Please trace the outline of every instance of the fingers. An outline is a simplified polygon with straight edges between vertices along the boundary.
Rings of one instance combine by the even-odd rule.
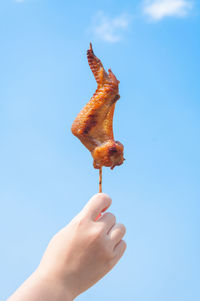
[[[98,193],[93,196],[86,205],[83,210],[87,217],[95,221],[98,216],[101,212],[104,212],[109,206],[110,208],[111,202],[112,202],[110,197],[107,194],[103,193]]]
[[[121,240],[117,245],[114,250],[116,261],[117,261],[121,258],[125,251],[127,246],[125,241],[123,240]]]
[[[119,223],[118,223],[113,226],[108,234],[108,235],[110,239],[113,243],[114,246],[116,246],[121,240],[125,234],[126,233],[126,229],[124,225]]]
[[[113,226],[114,226],[116,222],[116,218],[112,213],[108,212],[104,213],[106,214],[102,214],[104,215],[98,219],[98,223],[102,224],[104,227],[106,233],[108,233]]]

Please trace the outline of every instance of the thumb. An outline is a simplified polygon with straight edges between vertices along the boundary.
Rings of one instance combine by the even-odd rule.
[[[99,194],[95,194],[89,201],[83,209],[83,211],[88,218],[94,220],[103,212],[111,205],[112,201],[110,197],[107,194],[103,193],[97,193]]]

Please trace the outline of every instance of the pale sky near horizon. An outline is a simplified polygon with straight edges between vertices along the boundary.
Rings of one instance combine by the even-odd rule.
[[[118,221],[126,224],[127,232],[125,239],[128,247],[124,256],[117,266],[95,286],[76,299],[78,300],[177,301],[200,300],[200,160],[200,4],[198,0],[180,0],[120,1],[108,0],[96,1],[0,0],[0,7],[0,181],[0,300],[5,300],[36,268],[52,235],[71,220],[98,189],[98,172],[93,169],[91,155],[71,133],[70,128],[74,118],[95,91],[96,84],[87,62],[86,53],[91,40],[95,54],[102,60],[106,69],[110,68],[120,81],[120,99],[117,103],[114,119],[114,129],[115,139],[121,141],[125,148],[125,163],[112,171],[105,167],[103,171],[103,190],[112,197],[113,203],[110,209],[116,216]]]

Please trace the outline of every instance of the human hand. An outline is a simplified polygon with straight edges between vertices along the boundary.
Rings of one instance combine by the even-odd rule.
[[[39,273],[42,273],[47,279],[54,280],[66,291],[66,295],[73,299],[93,285],[112,269],[114,266],[122,256],[126,248],[126,244],[122,239],[125,233],[125,229],[124,225],[116,223],[116,218],[112,213],[106,212],[101,217],[96,220],[100,213],[104,212],[111,204],[111,200],[109,196],[103,193],[100,193],[93,196],[80,213],[65,227],[53,237],[49,244],[38,269]]]
[[[126,244],[122,239],[125,233],[125,229],[124,225],[116,223],[116,219],[114,215],[108,212],[102,214],[111,204],[111,200],[108,195],[100,193],[93,196],[80,213],[65,227],[56,234],[50,242],[38,268],[9,299],[9,301],[71,301],[94,284],[110,271],[122,256],[126,248]]]

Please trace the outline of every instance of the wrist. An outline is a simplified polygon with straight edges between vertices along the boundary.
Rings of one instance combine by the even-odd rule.
[[[75,299],[75,295],[71,291],[70,287],[68,287],[66,283],[55,276],[47,273],[41,269],[37,269],[32,275],[47,294],[48,298],[49,301],[72,301]]]

